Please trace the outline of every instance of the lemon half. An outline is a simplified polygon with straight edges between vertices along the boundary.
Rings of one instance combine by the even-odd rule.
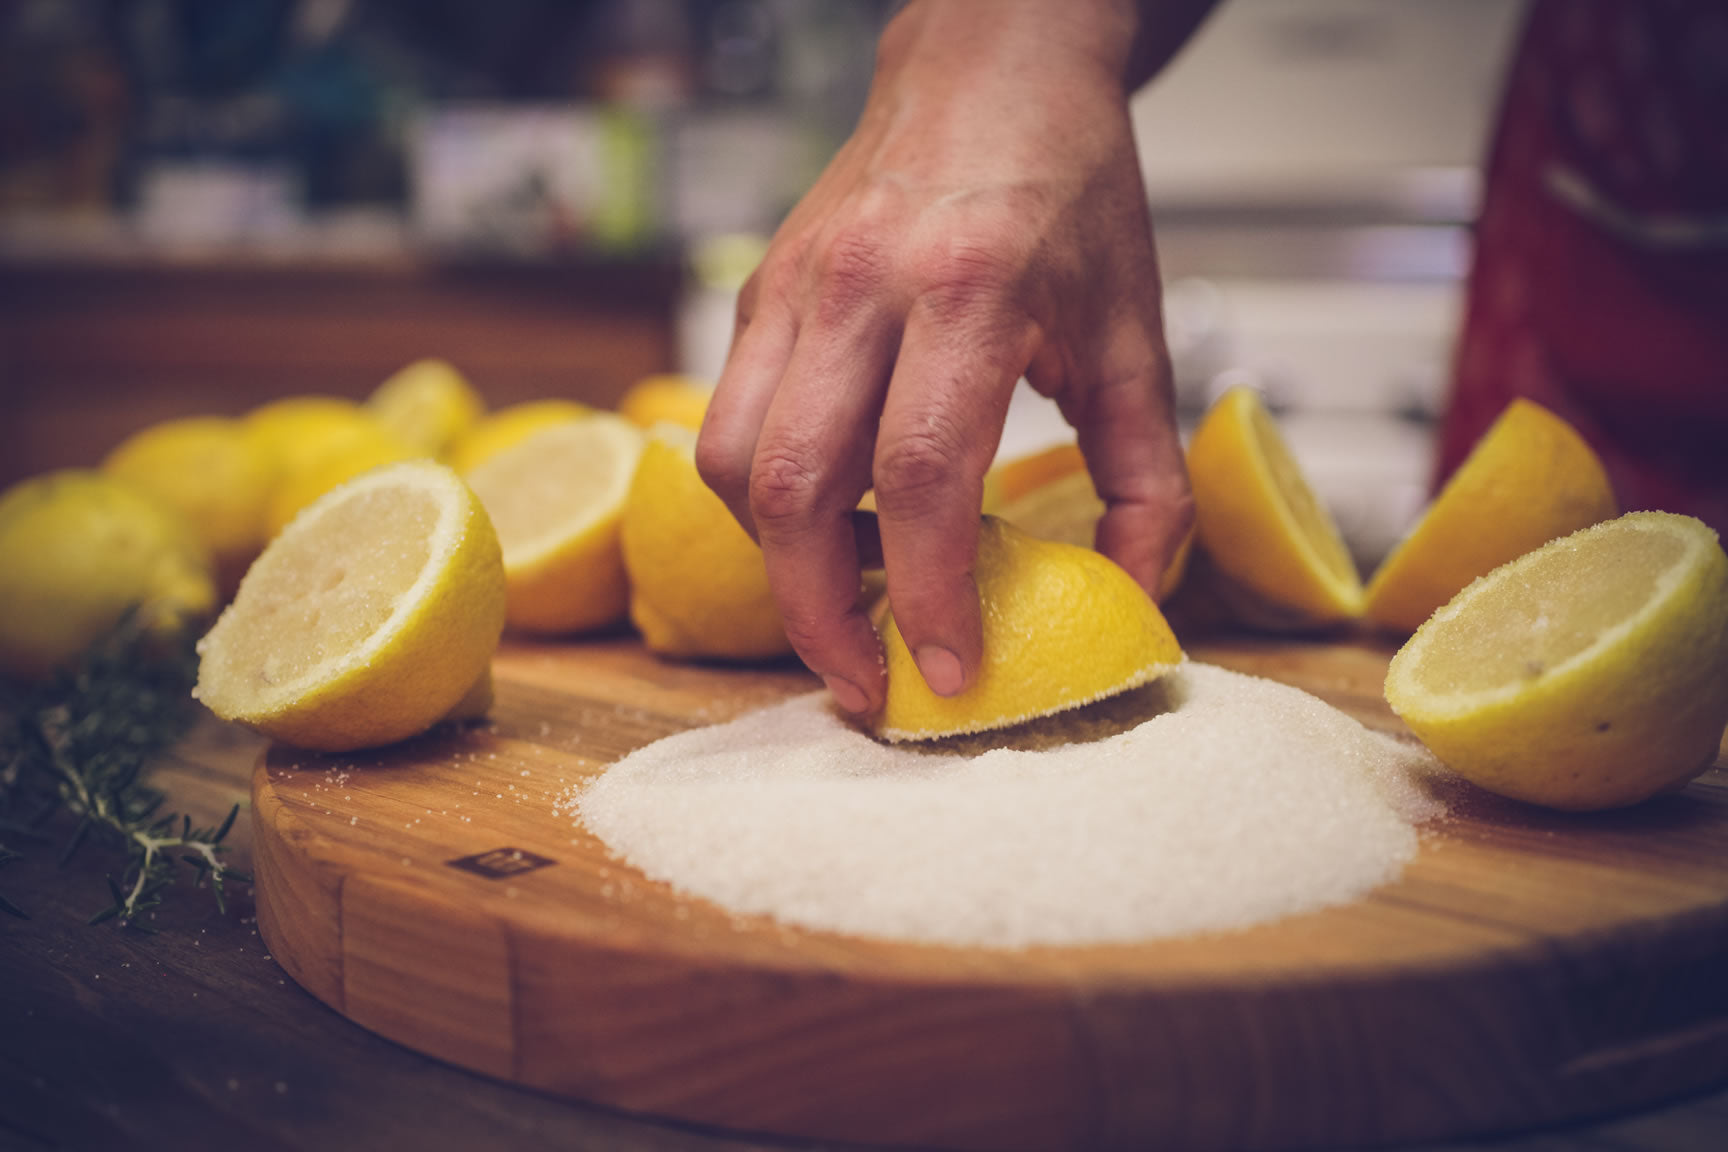
[[[390,743],[423,732],[480,689],[504,623],[505,586],[499,543],[482,506],[452,470],[429,461],[410,461],[376,469],[327,493],[304,511],[261,555],[242,581],[235,600],[199,644],[200,666],[195,695],[218,715],[300,747],[334,752]]]
[[[669,656],[745,660],[773,658],[791,651],[768,580],[762,550],[700,478],[694,462],[695,432],[663,423],[645,449],[626,503],[622,527],[623,556],[630,582],[630,616],[650,650]]]
[[[972,685],[955,697],[939,697],[926,685],[889,609],[881,626],[887,673],[887,700],[873,727],[877,736],[892,741],[933,738],[995,729],[1076,707],[1143,685],[1179,665],[1183,658],[1179,643],[1155,603],[1123,569],[1091,549],[1037,539],[993,516],[983,517],[974,574],[983,614],[983,662]]]
[[[1625,806],[1687,781],[1715,760],[1728,716],[1728,561],[1712,529],[1691,517],[1638,511],[1553,541],[1473,582],[1427,620],[1392,660],[1385,683],[1387,702],[1446,765],[1485,789],[1513,798],[1568,810]]]
[[[1518,398],[1497,418],[1407,536],[1390,553],[1375,572],[1366,589],[1365,614],[1370,621],[1392,630],[1413,631],[1434,611],[1475,578],[1547,542],[1616,515],[1618,509],[1605,470],[1592,449],[1567,422],[1536,403]]]
[[[584,418],[592,412],[592,408],[574,401],[553,398],[520,403],[496,410],[482,417],[456,442],[447,461],[461,473],[466,474],[497,453],[518,443],[545,427]]]
[[[548,426],[488,458],[467,475],[468,482],[484,504],[500,536],[509,591],[508,622],[512,629],[541,633],[589,631],[621,620],[627,608],[628,588],[620,542],[620,523],[626,498],[642,449],[642,434],[633,424],[611,413],[596,413],[581,420]]]
[[[34,476],[0,493],[0,674],[39,680],[72,663],[134,609],[143,613],[143,623],[158,633],[174,632],[213,611],[216,597],[209,557],[191,528],[167,506],[117,479],[95,471],[70,469]]]
[[[103,461],[101,470],[151,495],[178,511],[203,541],[215,564],[221,590],[230,593],[265,543],[268,506],[277,476],[277,460],[247,432],[242,421],[212,416],[171,419],[140,429],[116,446]]]
[[[660,374],[646,377],[633,384],[620,399],[617,408],[618,413],[645,430],[663,422],[700,430],[713,392],[712,383],[696,377],[679,374]]]
[[[365,402],[365,407],[399,440],[419,454],[443,458],[483,415],[485,403],[464,376],[447,361],[430,357],[409,364],[381,383]]]
[[[1272,419],[1253,390],[1239,387],[1228,390],[1205,415],[1189,443],[1187,462],[1194,493],[1199,541],[1220,573],[1259,601],[1290,613],[1294,622],[1317,625],[1352,619],[1362,614],[1363,590],[1352,559],[1331,516],[1307,482]]]

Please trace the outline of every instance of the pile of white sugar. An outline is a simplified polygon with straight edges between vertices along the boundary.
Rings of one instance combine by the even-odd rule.
[[[1140,710],[1126,721],[1088,712],[1043,741],[1082,740],[1038,749],[879,744],[842,721],[819,692],[723,724],[684,732],[638,750],[563,801],[596,836],[641,872],[730,910],[820,930],[911,941],[1000,948],[1141,940],[1235,929],[1354,899],[1395,877],[1418,849],[1415,825],[1441,812],[1421,782],[1435,763],[1425,752],[1369,730],[1309,694],[1271,682],[1192,662],[1114,706]],[[1096,739],[1098,729],[1134,725]]]

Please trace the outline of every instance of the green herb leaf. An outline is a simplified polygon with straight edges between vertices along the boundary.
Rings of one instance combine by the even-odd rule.
[[[193,629],[170,639],[148,631],[131,614],[73,669],[40,686],[0,683],[0,829],[41,839],[34,830],[60,811],[71,813],[79,821],[59,857],[64,865],[87,844],[98,844],[118,856],[119,878],[106,877],[111,904],[90,918],[91,925],[115,919],[123,926],[151,932],[137,918],[157,906],[186,863],[197,877],[210,876],[217,907],[225,911],[222,881],[245,878],[221,860],[222,842],[238,814],[237,804],[217,830],[197,829],[185,813],[161,812],[166,796],[145,781],[150,761],[186,732],[195,712],[190,692],[197,674]],[[19,857],[17,852],[0,845],[0,863]],[[0,911],[25,914],[0,895]]]

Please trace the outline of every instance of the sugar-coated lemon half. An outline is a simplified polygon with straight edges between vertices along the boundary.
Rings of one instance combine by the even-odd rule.
[[[1619,510],[1603,465],[1583,438],[1562,418],[1533,402],[1517,398],[1493,423],[1408,534],[1381,562],[1365,590],[1366,619],[1387,629],[1410,632],[1472,580],[1549,541],[1615,516]]]
[[[1239,386],[1224,393],[1202,419],[1188,445],[1187,463],[1194,492],[1199,542],[1220,574],[1239,590],[1282,615],[1292,624],[1321,625],[1353,619],[1362,613],[1363,591],[1354,563],[1328,510],[1307,482],[1271,416],[1253,391]]]
[[[518,443],[545,427],[584,418],[594,411],[588,406],[571,400],[548,398],[511,405],[486,414],[458,439],[447,460],[459,473],[466,474],[497,453]]]
[[[583,419],[550,425],[486,459],[465,477],[486,507],[501,541],[509,593],[508,622],[511,629],[542,634],[572,633],[596,629],[623,619],[629,592],[620,542],[620,526],[625,502],[642,450],[642,432],[616,414],[597,412]]]
[[[1489,791],[1531,803],[1576,810],[1622,807],[1687,782],[1715,760],[1728,718],[1728,561],[1712,529],[1694,518],[1658,512],[1634,512],[1553,541],[1475,580],[1427,620],[1393,658],[1384,686],[1387,701],[1425,744],[1454,771]]]
[[[269,545],[247,573],[234,600],[202,640],[196,696],[220,717],[243,724],[289,744],[316,750],[342,751],[391,743],[420,733],[456,711],[485,706],[490,665],[504,622],[505,582],[498,540],[482,505],[451,469],[426,459],[387,465],[337,487],[314,502]]]

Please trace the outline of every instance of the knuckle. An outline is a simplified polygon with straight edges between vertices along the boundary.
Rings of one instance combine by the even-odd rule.
[[[813,269],[819,288],[819,298],[839,316],[850,312],[879,293],[889,276],[891,258],[882,234],[867,227],[852,224],[839,226],[827,239],[813,260]]]
[[[941,420],[930,419],[918,430],[881,444],[874,466],[874,480],[879,504],[885,513],[916,517],[941,505],[944,497],[954,490],[965,459],[964,442],[952,426]]]
[[[734,308],[734,333],[741,333],[750,323],[756,312],[764,278],[763,268],[759,267],[749,275],[740,288]]]
[[[701,435],[698,440],[695,451],[695,460],[698,473],[709,488],[729,502],[747,491],[750,473],[748,453],[737,451],[733,445],[714,435]]]
[[[815,469],[810,466],[810,454],[789,448],[771,446],[759,451],[748,478],[748,500],[752,515],[764,532],[794,532],[812,523],[819,478]]]
[[[910,269],[921,305],[937,319],[962,319],[1002,307],[1018,290],[1024,271],[1017,239],[988,230],[978,233],[945,237],[920,245],[911,258]]]
[[[777,247],[768,254],[747,279],[740,292],[735,312],[735,319],[740,329],[764,314],[782,312],[794,306],[800,277],[797,245],[792,243],[784,248]]]
[[[823,651],[827,636],[820,620],[810,613],[796,610],[788,611],[783,609],[781,613],[781,624],[787,640],[798,653],[807,660]]]

